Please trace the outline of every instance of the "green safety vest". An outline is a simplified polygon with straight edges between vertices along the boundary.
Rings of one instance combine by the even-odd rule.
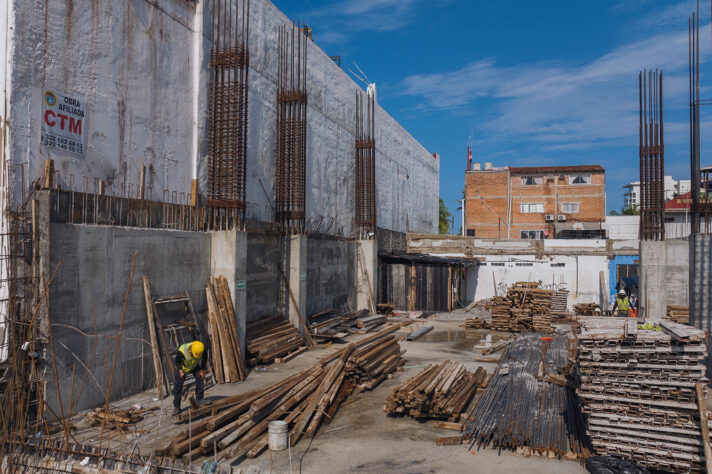
[[[192,343],[187,343],[180,346],[178,350],[183,354],[184,360],[181,365],[181,368],[185,374],[192,372],[199,363],[201,359],[193,357],[191,353],[188,349]]]
[[[630,311],[630,302],[627,296],[622,299],[618,297],[617,298],[616,303],[617,301],[617,307],[619,311]]]

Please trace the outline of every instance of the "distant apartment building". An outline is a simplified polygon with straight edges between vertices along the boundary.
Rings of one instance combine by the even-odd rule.
[[[675,180],[670,176],[665,176],[664,181],[665,199],[667,201],[691,191],[691,184],[690,180]],[[636,181],[627,184],[622,187],[626,190],[624,193],[624,208],[632,208],[639,207],[641,198],[640,191],[640,182]]]
[[[605,170],[599,165],[541,167],[495,167],[489,162],[483,167],[475,162],[466,173],[465,182],[464,231],[466,235],[484,238],[520,239],[583,238],[605,238],[604,222],[606,213]]]

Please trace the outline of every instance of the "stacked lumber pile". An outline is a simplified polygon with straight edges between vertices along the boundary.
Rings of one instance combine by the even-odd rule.
[[[211,352],[214,375],[217,383],[224,383],[237,382],[243,380],[247,377],[245,362],[240,346],[233,306],[226,278],[222,275],[217,278],[211,278],[206,287],[208,310],[207,314],[209,334],[211,345]]]
[[[491,326],[490,321],[483,318],[471,318],[466,320],[465,327],[471,329],[489,329]]]
[[[522,334],[508,345],[486,388],[470,412],[463,430],[463,440],[469,440],[470,450],[492,446],[499,449],[526,449],[529,453],[549,456],[566,457],[570,459],[585,458],[588,452],[584,421],[573,389],[551,380],[552,376],[556,379],[567,369],[571,355],[569,340],[567,335],[555,335],[548,339],[536,334]]]
[[[394,305],[390,304],[377,304],[377,312],[378,314],[382,314],[388,316],[392,316],[395,308]]]
[[[506,297],[499,296],[492,298],[492,315],[491,328],[498,331],[519,332],[534,332],[547,333],[551,332],[551,311],[553,291],[540,288],[540,282],[518,282],[509,288]]]
[[[246,348],[249,364],[253,366],[274,362],[278,357],[282,362],[288,354],[298,351],[300,353],[306,350],[307,343],[296,327],[280,314],[272,317],[254,322],[247,325],[246,336]]]
[[[125,429],[129,427],[129,425],[142,421],[144,417],[143,413],[150,410],[124,411],[126,410],[107,409],[104,407],[98,407],[86,414],[87,418],[95,423],[99,423],[107,425],[113,429]]]
[[[588,318],[580,320],[578,365],[581,376],[581,385],[578,391],[587,417],[588,430],[595,452],[601,455],[628,458],[639,464],[652,469],[675,472],[704,471],[705,461],[700,423],[700,406],[704,407],[704,399],[699,400],[705,379],[705,355],[707,350],[703,331],[688,326],[666,321],[660,321],[661,331],[638,328],[635,320],[612,318]],[[706,412],[701,418],[708,424]]]
[[[310,333],[317,339],[324,341],[343,338],[351,334],[365,334],[381,328],[386,322],[386,316],[381,314],[372,315],[366,310],[360,310],[358,311],[339,313],[331,312],[313,316],[309,322]]]
[[[389,349],[394,338],[391,334],[400,328],[401,324],[396,324],[364,339],[333,352],[308,369],[265,388],[232,397],[187,413],[193,422],[166,446],[156,451],[157,456],[171,455],[175,457],[182,456],[184,461],[193,460],[217,450],[222,457],[229,458],[246,456],[250,458],[257,456],[268,444],[268,422],[275,420],[286,420],[290,425],[290,443],[293,447],[303,435],[314,436],[321,423],[331,420],[340,406],[363,380],[371,382],[393,371],[399,365],[390,362],[392,355],[377,363],[380,357],[369,354],[377,347]],[[363,370],[368,366],[371,370],[366,379]],[[205,414],[211,415],[196,422],[196,417]],[[179,420],[186,420],[186,414],[181,414]],[[376,372],[380,374],[376,379],[372,378]]]
[[[558,290],[553,292],[551,303],[551,315],[556,317],[563,318],[568,316],[567,306],[569,291],[567,290]]]
[[[418,374],[395,389],[387,399],[383,410],[390,415],[406,415],[418,419],[440,419],[455,422],[460,420],[461,413],[465,410],[479,388],[483,387],[486,377],[486,371],[480,366],[475,373],[468,372],[461,363],[446,361],[438,365],[430,365]]]
[[[689,306],[675,305],[667,305],[666,315],[665,319],[673,321],[680,324],[689,324]]]
[[[508,331],[510,327],[509,321],[510,321],[511,302],[505,297],[496,296],[491,299],[491,326],[493,330],[500,331]]]
[[[346,365],[346,375],[352,379],[362,390],[372,390],[391,373],[406,362],[403,358],[405,351],[400,351],[400,347],[395,337],[391,334],[383,337],[380,337],[358,349],[354,351],[349,358]]]
[[[601,314],[601,310],[599,305],[595,303],[580,303],[582,304],[577,304],[573,307],[575,315],[582,316],[593,316]]]

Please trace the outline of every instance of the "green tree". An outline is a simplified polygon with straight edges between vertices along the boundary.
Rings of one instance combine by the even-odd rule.
[[[458,206],[456,210],[461,211],[463,210],[463,202],[465,199],[465,191],[463,188],[461,199],[457,201]]]
[[[618,216],[620,215],[618,211],[614,210],[611,210],[608,215],[611,216]]]
[[[633,216],[634,215],[640,215],[640,211],[638,207],[636,206],[632,206],[634,207],[626,207],[622,209],[621,215]]]
[[[451,216],[451,214],[442,198],[439,198],[439,234],[449,234],[450,224],[449,220]]]

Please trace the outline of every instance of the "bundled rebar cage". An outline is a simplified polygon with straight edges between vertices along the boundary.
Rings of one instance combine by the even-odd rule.
[[[641,217],[640,235],[642,240],[665,240],[664,216],[665,204],[664,177],[663,103],[663,76],[662,71],[644,71],[639,72],[639,149],[640,171],[641,205],[640,211]]]
[[[209,112],[210,122],[209,138],[210,150],[208,177],[208,206],[223,209],[230,219],[235,219],[240,227],[244,223],[246,204],[246,173],[248,120],[249,16],[249,0],[213,0],[212,10],[213,44],[210,57],[211,79]]]
[[[375,98],[369,93],[366,100],[364,100],[363,93],[356,91],[356,126],[355,149],[355,210],[356,226],[360,238],[368,238],[376,228],[376,195],[375,172]]]
[[[306,85],[307,67],[307,37],[299,26],[292,24],[291,28],[287,25],[280,27],[278,38],[278,78],[276,140],[276,165],[275,188],[276,199],[275,220],[286,234],[301,234],[305,232],[305,196],[307,121],[307,89]]]

